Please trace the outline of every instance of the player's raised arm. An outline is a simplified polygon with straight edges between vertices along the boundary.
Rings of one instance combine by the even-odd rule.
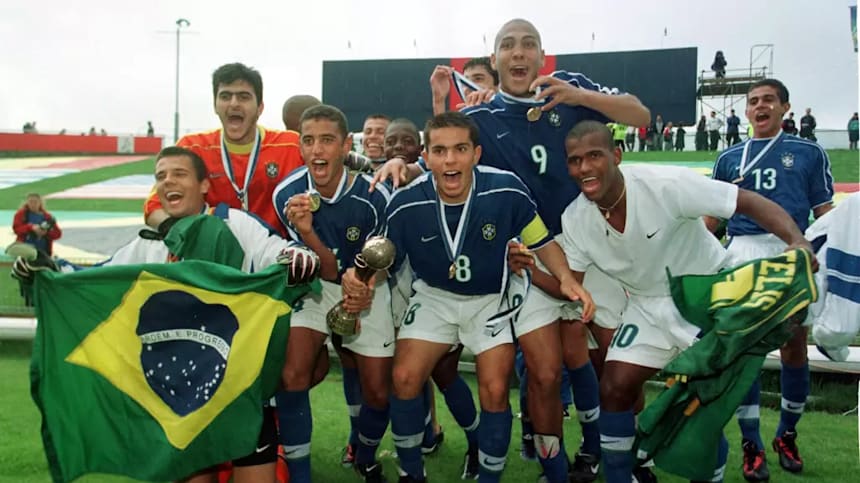
[[[624,124],[638,126],[650,124],[650,112],[635,95],[627,94],[609,94],[596,90],[575,86],[561,79],[550,76],[540,76],[531,83],[530,90],[534,91],[541,86],[545,86],[535,97],[536,99],[553,98],[540,108],[544,111],[549,111],[558,104],[563,103],[573,106],[582,106],[598,111],[610,119]]]
[[[415,163],[406,163],[404,159],[400,158],[394,158],[385,162],[376,172],[370,185],[369,191],[373,192],[379,182],[381,183],[388,179],[392,179],[392,184],[395,189],[401,186],[405,186],[421,174],[423,170]]]

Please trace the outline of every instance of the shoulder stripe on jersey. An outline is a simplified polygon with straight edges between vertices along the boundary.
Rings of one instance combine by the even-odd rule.
[[[372,236],[378,234],[380,225],[379,220],[379,215],[375,206],[368,200],[364,198],[354,195],[350,195],[349,197],[365,204],[369,207],[373,215],[374,219],[373,224],[373,228],[370,232],[368,236]]]
[[[424,200],[415,202],[407,203],[400,206],[387,216],[389,221],[396,215],[401,211],[410,208],[418,207],[419,206],[429,204],[435,204],[435,200]]]
[[[387,186],[382,183],[377,183],[375,187],[374,186],[374,191],[378,191],[382,194],[387,204],[390,200],[393,194],[389,190]],[[372,177],[366,174],[360,174],[359,176],[369,184],[373,181]]]
[[[831,201],[833,196],[833,177],[831,171],[829,158],[825,150],[817,143],[801,138],[792,138],[785,141],[786,142],[808,145],[817,149],[822,158],[822,171],[821,176],[825,187],[827,187],[827,192]]]
[[[509,188],[497,188],[484,191],[475,194],[478,196],[482,196],[495,194],[505,192],[512,192],[517,193],[523,196],[527,200],[536,208],[536,204],[535,203],[528,194],[521,190],[514,188]]]

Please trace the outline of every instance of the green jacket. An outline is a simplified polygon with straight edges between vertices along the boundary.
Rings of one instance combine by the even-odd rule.
[[[636,451],[641,460],[653,459],[656,465],[666,471],[693,480],[708,480],[712,477],[723,428],[730,419],[759,374],[765,355],[789,340],[794,322],[803,320],[806,307],[818,297],[811,267],[811,255],[803,250],[796,250],[768,259],[756,260],[713,275],[669,277],[673,300],[684,318],[702,329],[703,336],[666,366],[663,372],[673,375],[663,393],[639,415]]]

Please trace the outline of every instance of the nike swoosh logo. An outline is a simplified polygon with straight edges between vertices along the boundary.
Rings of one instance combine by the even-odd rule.
[[[658,230],[656,230],[652,233],[646,235],[647,238],[650,239],[654,236],[659,232],[659,228]]]
[[[499,324],[502,326],[497,330],[496,330],[491,333],[491,337],[494,337],[501,333],[506,327],[506,325],[504,324]]]
[[[390,346],[395,342],[393,341],[388,341],[383,344],[383,347],[386,348]]]
[[[599,469],[599,464],[594,464],[596,465],[590,465],[590,467],[591,473],[595,474],[598,473]]]
[[[791,410],[798,410],[804,407],[804,405],[799,405],[787,404],[786,407],[786,409]]]
[[[257,447],[255,450],[256,453],[260,453],[264,451],[270,447],[271,445],[272,444],[268,444],[262,447]]]
[[[421,236],[421,242],[425,242],[425,243],[437,238],[439,236],[437,235],[432,235],[434,236],[427,237]]]
[[[511,133],[508,131],[505,132],[496,134],[497,138],[497,139],[501,139]]]

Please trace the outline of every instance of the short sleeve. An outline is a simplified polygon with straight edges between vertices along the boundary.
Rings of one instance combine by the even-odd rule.
[[[728,219],[735,213],[738,193],[738,187],[734,184],[710,179],[690,169],[683,168],[678,170],[679,175],[677,179],[666,185],[668,189],[663,193],[667,196],[674,196],[675,200],[669,200],[669,205],[677,207],[679,215],[686,218],[699,218],[703,216],[709,216]]]

